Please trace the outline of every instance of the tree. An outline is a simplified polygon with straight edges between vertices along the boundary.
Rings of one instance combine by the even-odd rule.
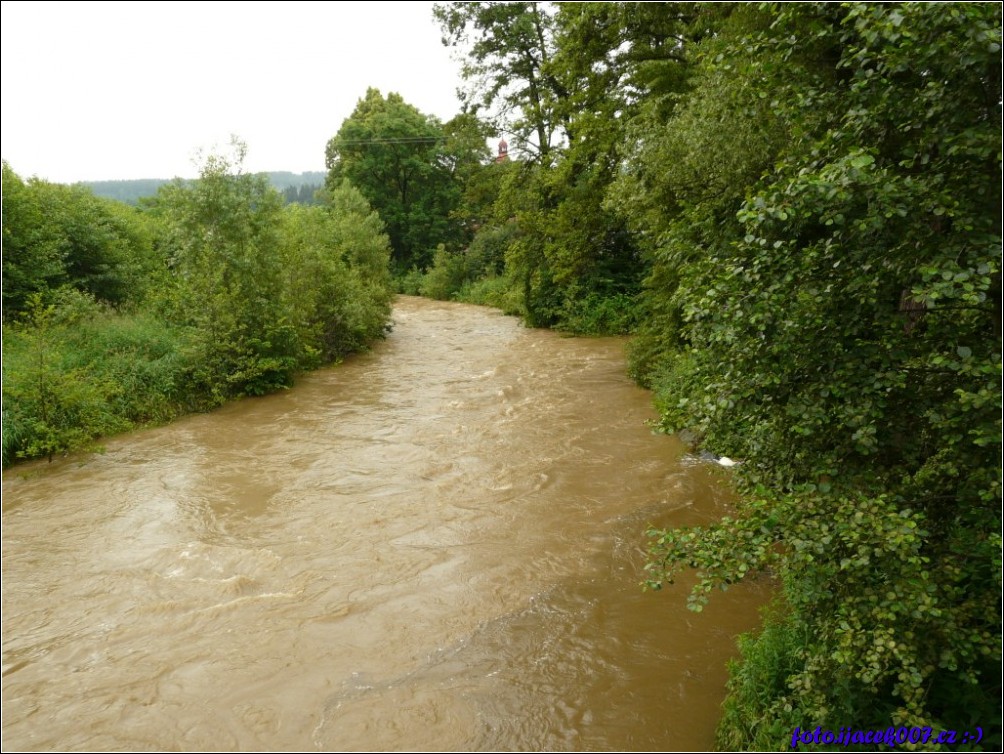
[[[458,222],[459,245],[467,245],[478,227],[489,220],[492,213],[492,205],[498,193],[498,171],[491,152],[487,146],[487,140],[498,135],[490,125],[469,113],[460,113],[443,125],[444,140],[441,160],[460,190],[460,196],[451,218]]]
[[[329,190],[336,190],[346,179],[359,189],[383,220],[393,249],[393,260],[398,269],[427,265],[437,244],[453,241],[458,227],[449,217],[459,202],[460,190],[452,174],[456,162],[444,151],[445,133],[436,118],[424,115],[394,92],[385,97],[376,89],[371,87],[326,146],[326,162],[329,172],[326,184]]]
[[[678,94],[686,82],[683,42],[699,15],[690,4],[565,4],[484,2],[442,4],[435,9],[447,44],[468,48],[466,101],[473,108],[488,107],[505,129],[514,132],[521,146],[534,157],[515,181],[502,182],[495,223],[514,221],[517,228],[507,254],[507,276],[519,288],[524,315],[531,324],[594,332],[624,332],[634,325],[635,300],[645,264],[622,216],[607,204],[608,187],[620,172],[625,129],[645,99],[671,91]]]
[[[734,516],[702,529],[653,532],[652,583],[660,584],[683,565],[700,569],[692,604],[699,609],[710,593],[767,568],[782,580],[784,601],[759,638],[745,643],[743,668],[734,674],[721,743],[726,749],[776,746],[778,732],[851,718],[864,726],[946,726],[999,716],[1001,552],[1000,416],[1001,412],[1000,7],[983,3],[945,8],[912,4],[852,5],[802,4],[744,9],[731,27],[701,44],[701,71],[692,93],[663,120],[653,111],[628,171],[636,222],[651,238],[657,273],[650,278],[650,298],[677,332],[661,341],[652,371],[666,430],[693,429],[713,450],[744,459],[739,478],[746,497]],[[988,748],[1000,743],[1000,727],[988,730]]]
[[[777,97],[760,95],[797,86],[793,80],[803,75],[803,68],[787,65],[781,54],[762,45],[755,55],[741,52],[742,39],[767,29],[772,19],[754,6],[740,6],[723,15],[716,5],[689,22],[703,41],[688,44],[687,80],[681,93],[662,89],[637,103],[632,119],[625,125],[619,152],[623,159],[604,199],[606,206],[623,218],[646,261],[647,278],[640,298],[641,322],[630,349],[632,375],[644,384],[673,379],[666,371],[690,341],[682,299],[677,294],[682,276],[705,258],[708,249],[728,246],[743,230],[737,216],[751,186],[772,168],[781,149],[794,138],[794,117]],[[670,81],[680,74],[658,74],[659,67],[679,69],[679,62],[668,60],[661,65],[646,63],[647,77]],[[714,35],[704,33],[712,25],[717,29]]]
[[[3,304],[5,320],[22,312],[31,294],[53,291],[66,284],[85,292],[103,302],[119,305],[140,300],[159,271],[152,244],[152,238],[141,213],[118,202],[97,197],[86,187],[55,184],[33,178],[24,183],[4,161],[3,166],[3,269],[4,273]]]
[[[209,394],[217,402],[233,396],[260,394],[290,384],[300,353],[295,331],[282,312],[282,267],[279,251],[279,222],[283,204],[281,195],[269,186],[266,176],[243,173],[242,166],[247,147],[235,138],[230,155],[211,154],[203,163],[199,180],[189,183],[177,182],[160,189],[159,210],[164,216],[174,286],[166,303],[166,314],[172,323],[187,328],[191,339],[191,377],[199,392]]]
[[[6,321],[24,311],[31,295],[55,288],[67,282],[63,253],[57,234],[46,218],[31,186],[25,184],[7,162],[2,163],[2,181],[3,285],[2,289],[3,317]]]
[[[364,348],[382,334],[390,313],[389,242],[380,219],[359,191],[346,182],[327,194],[325,206],[289,206],[283,211],[281,241],[286,308],[309,358],[327,363]]]
[[[473,84],[470,89],[461,92],[462,99],[471,113],[477,114],[480,108],[492,108],[496,129],[508,131],[516,135],[520,148],[535,155],[539,161],[546,163],[556,140],[556,132],[562,124],[555,111],[555,104],[568,93],[548,66],[554,51],[553,28],[554,10],[549,3],[527,2],[455,2],[435,5],[434,14],[443,31],[443,45],[466,48],[468,53],[463,70],[463,78]]]

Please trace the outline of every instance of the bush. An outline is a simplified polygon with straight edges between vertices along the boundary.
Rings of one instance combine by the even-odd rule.
[[[499,226],[489,225],[480,229],[474,237],[465,253],[468,259],[467,265],[468,277],[472,281],[486,277],[501,275],[505,267],[505,255],[510,245],[518,233],[518,229],[514,222]]]
[[[42,303],[42,296],[36,292],[27,298],[27,326],[20,330],[8,329],[5,333],[3,368],[4,418],[4,462],[9,463],[15,458],[46,457],[51,461],[54,455],[91,447],[95,438],[129,428],[129,421],[114,411],[111,404],[121,389],[114,381],[88,364],[77,364],[75,332],[88,307],[87,296],[74,291],[65,296],[69,303],[64,309]]]
[[[433,265],[426,273],[421,284],[421,295],[438,300],[451,300],[469,278],[467,260],[465,253],[450,253],[441,244],[434,254]]]
[[[400,294],[417,296],[421,295],[421,289],[424,278],[424,274],[417,266],[413,266],[404,274],[395,276],[393,282],[395,291]]]
[[[508,315],[523,316],[525,312],[523,308],[518,288],[508,276],[500,276],[492,275],[471,282],[465,283],[456,294],[456,300],[468,303],[498,308]]]
[[[805,727],[806,721],[800,708],[775,708],[775,701],[786,694],[788,677],[798,671],[797,653],[807,637],[776,607],[765,615],[764,623],[758,634],[743,634],[738,641],[741,660],[729,662],[728,696],[723,706],[723,715],[717,730],[716,749],[723,751],[736,751],[747,750],[770,751],[778,750],[796,727]]]
[[[558,323],[557,328],[581,334],[604,335],[625,334],[631,332],[637,322],[637,314],[636,297],[625,294],[602,295],[594,292],[581,297],[574,294],[567,299]]]

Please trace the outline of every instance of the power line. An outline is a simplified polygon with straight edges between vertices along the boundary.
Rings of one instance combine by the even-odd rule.
[[[343,139],[339,141],[339,145],[351,146],[358,145],[381,144],[433,144],[441,141],[445,141],[446,136],[429,136],[427,137],[395,137],[364,139]]]

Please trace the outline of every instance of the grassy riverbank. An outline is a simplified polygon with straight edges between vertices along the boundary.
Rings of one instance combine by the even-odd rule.
[[[95,439],[141,425],[164,422],[183,413],[205,410],[242,396],[258,395],[289,386],[298,372],[335,361],[364,347],[383,334],[390,314],[389,247],[381,222],[359,193],[346,185],[329,192],[322,207],[282,206],[281,197],[260,178],[240,173],[239,163],[211,157],[198,182],[165,186],[154,202],[139,210],[98,199],[86,191],[34,181],[24,182],[4,164],[3,466],[20,459],[43,457],[94,447]]]

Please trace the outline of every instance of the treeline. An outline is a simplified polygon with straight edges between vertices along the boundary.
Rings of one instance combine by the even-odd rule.
[[[208,409],[232,398],[260,394],[290,385],[297,372],[339,359],[383,335],[390,309],[389,248],[382,222],[359,192],[346,183],[327,190],[322,206],[286,205],[264,176],[242,173],[243,146],[237,143],[233,155],[208,157],[198,180],[166,184],[140,209],[95,196],[88,189],[19,178],[5,161],[3,168],[3,466],[20,458],[47,457],[91,445],[96,438],[140,424],[162,422],[184,412]]]
[[[430,295],[492,303],[521,314],[529,324],[592,332],[635,331],[630,368],[654,392],[666,432],[686,429],[706,448],[741,460],[735,479],[744,497],[732,516],[710,527],[653,533],[650,584],[659,587],[685,566],[701,574],[691,604],[699,610],[712,591],[764,572],[774,576],[782,591],[758,635],[746,638],[733,673],[718,743],[725,749],[773,749],[789,745],[793,729],[908,726],[983,731],[987,749],[1000,746],[1001,592],[1001,6],[997,4],[781,4],[473,2],[436,6],[445,42],[466,51],[466,116],[443,126],[411,112],[412,128],[389,117],[400,105],[371,92],[329,146],[330,181],[367,171],[382,188],[394,183],[397,208],[408,205],[411,187],[431,187],[400,216],[386,214],[400,286]],[[478,134],[505,133],[513,160],[466,162],[456,134]],[[373,146],[416,158],[378,161]],[[377,189],[355,181],[377,207]]]
[[[323,203],[323,197],[318,196],[318,192],[323,188],[323,183],[317,183],[313,184],[304,184],[297,186],[290,186],[281,192],[286,204],[294,204],[311,205]]]
[[[136,206],[143,199],[155,196],[160,188],[171,181],[167,179],[130,179],[123,180],[85,181],[75,185],[91,190],[96,196],[115,200]],[[294,173],[287,171],[272,171],[264,174],[272,187],[282,192],[287,203],[315,204],[320,202],[315,199],[315,193],[324,183],[325,173],[321,172]]]

